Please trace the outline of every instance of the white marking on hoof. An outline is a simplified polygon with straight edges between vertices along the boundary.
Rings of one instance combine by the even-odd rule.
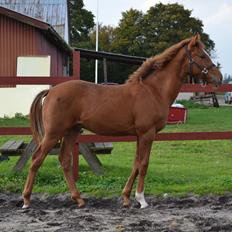
[[[26,209],[29,208],[29,205],[25,205],[25,203],[22,207],[22,209]]]
[[[145,199],[144,196],[144,192],[139,193],[136,191],[135,195],[135,199],[140,203],[141,207],[140,208],[142,209],[147,207],[148,205],[148,204]]]

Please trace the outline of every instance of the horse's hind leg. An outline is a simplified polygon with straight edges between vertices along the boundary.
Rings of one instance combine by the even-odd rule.
[[[74,144],[77,136],[79,132],[79,129],[77,128],[73,128],[65,135],[62,143],[61,150],[59,157],[59,160],[63,169],[64,175],[68,186],[71,193],[71,197],[78,205],[78,207],[83,207],[85,204],[84,200],[80,197],[80,193],[76,187],[75,181],[73,175],[71,165],[71,152],[73,149]]]
[[[47,136],[45,136],[42,141],[39,145],[32,157],[32,160],[28,175],[27,180],[24,187],[23,196],[24,203],[23,208],[25,208],[29,207],[30,202],[30,198],[34,182],[35,178],[36,175],[39,168],[42,164],[48,153],[55,145],[57,141],[58,140],[54,138],[50,138]]]

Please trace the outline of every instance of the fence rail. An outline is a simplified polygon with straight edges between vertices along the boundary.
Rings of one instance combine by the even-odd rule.
[[[73,76],[67,77],[27,77],[7,77],[1,76],[0,79],[0,86],[3,85],[54,85],[67,81],[73,80],[77,80],[77,77],[71,77]],[[208,85],[204,86],[200,84],[183,84],[181,88],[180,92],[225,92],[232,91],[232,84],[226,84],[222,85],[217,88],[211,85]]]
[[[232,139],[232,131],[224,131],[222,132],[186,132],[164,133],[159,133],[154,139],[154,140],[159,141],[184,140],[215,140]],[[136,136],[111,136],[91,135],[81,135],[77,137],[77,143],[103,142],[125,142],[136,141]],[[0,130],[0,135],[31,135],[31,131],[29,127],[1,127]]]

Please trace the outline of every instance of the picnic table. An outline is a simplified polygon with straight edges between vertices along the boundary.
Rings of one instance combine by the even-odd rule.
[[[13,169],[14,171],[21,172],[24,167],[36,148],[36,143],[32,140],[28,143],[24,142],[24,140],[9,140],[0,147],[1,159],[2,160],[4,160],[8,158],[8,156],[20,156],[16,164]],[[101,174],[102,172],[102,165],[100,161],[97,156],[97,155],[102,154],[111,154],[113,147],[112,143],[106,142],[108,143],[83,143],[79,144],[79,148],[80,152],[90,167],[92,171],[96,174]],[[59,154],[60,148],[60,144],[58,144],[48,153],[51,155],[55,155]]]

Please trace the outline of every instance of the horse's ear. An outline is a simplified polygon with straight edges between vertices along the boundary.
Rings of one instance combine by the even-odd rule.
[[[200,42],[201,38],[201,37],[199,33],[196,34],[197,40],[199,40]]]
[[[193,36],[189,43],[188,48],[190,50],[198,44],[198,41],[200,41],[200,34],[198,33],[194,36]]]

